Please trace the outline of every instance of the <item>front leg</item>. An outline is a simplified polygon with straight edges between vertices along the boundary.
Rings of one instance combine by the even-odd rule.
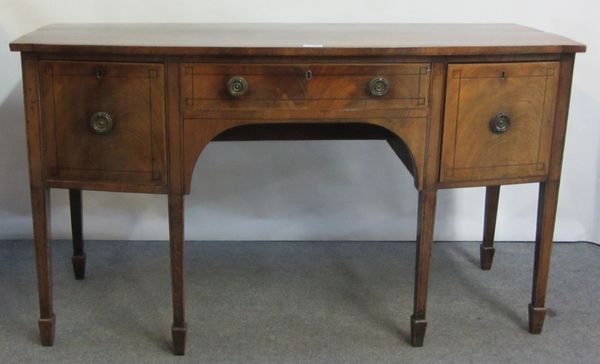
[[[545,303],[550,262],[556,213],[558,198],[559,184],[558,180],[540,183],[537,223],[536,239],[532,294],[532,300],[529,306],[529,332],[533,334],[540,334],[542,330],[546,313]]]
[[[171,269],[173,312],[172,336],[173,344],[173,351],[175,355],[185,355],[186,329],[184,303],[184,196],[180,194],[169,194],[168,198],[169,212],[170,250],[171,262]]]
[[[435,218],[436,196],[437,191],[433,189],[419,192],[418,218],[417,239],[417,245],[415,273],[414,310],[411,319],[411,342],[413,346],[418,347],[423,346],[423,343],[427,325],[426,316],[427,293],[430,261]]]
[[[55,316],[53,312],[52,281],[52,263],[50,237],[50,192],[48,188],[42,187],[31,187],[31,193],[32,211],[34,234],[37,275],[40,315],[38,324],[41,342],[43,346],[52,346],[54,342],[55,332]]]

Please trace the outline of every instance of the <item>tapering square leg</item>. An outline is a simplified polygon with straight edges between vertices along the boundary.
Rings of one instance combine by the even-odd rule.
[[[532,290],[532,300],[529,306],[529,332],[533,334],[540,334],[543,327],[546,311],[545,304],[552,246],[557,205],[558,200],[559,184],[557,180],[540,183],[538,203],[537,228],[536,234],[534,266]]]
[[[40,318],[38,323],[41,342],[43,346],[52,346],[54,342],[55,332],[55,316],[53,312],[52,283],[52,263],[50,237],[50,198],[49,189],[42,187],[32,187],[31,191],[32,211],[34,234],[37,277],[40,313]]]
[[[495,251],[494,244],[494,240],[497,216],[500,186],[488,186],[486,190],[484,224],[483,238],[482,243],[480,246],[480,264],[482,270],[490,270],[491,268]]]
[[[169,208],[170,253],[171,259],[171,279],[172,289],[173,311],[172,337],[173,343],[173,351],[175,355],[185,355],[186,332],[187,328],[185,321],[184,292],[184,196],[179,194],[169,194],[168,198]]]
[[[78,189],[69,189],[69,197],[71,221],[72,237],[73,250],[72,263],[76,280],[81,280],[85,278],[86,259],[86,255],[84,251],[84,246],[82,224],[82,192]]]
[[[413,346],[418,347],[423,345],[427,325],[426,316],[427,291],[428,287],[429,270],[434,227],[435,218],[436,196],[436,190],[419,191],[418,222],[417,245],[415,272],[414,310],[411,319],[411,342]]]

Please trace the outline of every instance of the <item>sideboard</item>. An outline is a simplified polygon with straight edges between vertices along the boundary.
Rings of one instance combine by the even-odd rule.
[[[410,319],[412,346],[422,346],[425,333],[427,292],[438,189],[477,186],[486,186],[484,230],[480,252],[482,269],[490,270],[494,253],[494,235],[500,185],[520,183],[540,183],[532,293],[529,309],[529,332],[540,334],[546,313],[546,294],[575,52],[584,52],[586,46],[565,38],[518,25],[500,24],[57,24],[41,28],[10,43],[10,50],[21,52],[31,194],[40,310],[39,328],[42,345],[53,346],[55,327],[52,294],[49,188],[69,189],[74,252],[72,261],[76,279],[84,279],[86,258],[83,242],[81,190],[168,194],[173,313],[172,336],[174,354],[185,353],[186,323],[184,312],[184,196],[190,192],[192,171],[202,150],[210,141],[385,139],[412,175],[419,195],[413,314]]]

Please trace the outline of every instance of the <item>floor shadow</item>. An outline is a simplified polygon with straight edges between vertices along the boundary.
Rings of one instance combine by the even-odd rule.
[[[371,288],[371,284],[366,281],[351,264],[347,263],[336,248],[332,247],[329,251],[330,259],[334,269],[343,280],[341,287],[343,297],[355,307],[359,313],[363,315],[366,319],[382,328],[389,333],[402,339],[405,343],[410,344],[410,332],[399,327],[395,320],[391,319],[395,316],[389,310],[384,307],[382,298]],[[394,287],[405,292],[407,287]]]
[[[483,302],[496,311],[502,314],[524,330],[528,330],[528,323],[526,317],[523,316],[511,306],[505,304],[500,301],[497,294],[491,291],[489,287],[479,282],[469,278],[465,273],[464,266],[458,263],[456,259],[449,254],[450,249],[439,249],[439,260],[444,262],[445,269],[449,270],[449,275],[474,297]],[[452,252],[453,252],[465,257],[477,267],[479,267],[479,260],[473,258],[474,254],[479,251],[479,244],[473,242],[472,246],[464,244],[452,244]],[[481,274],[493,274],[493,272],[485,271],[481,270]]]
[[[466,249],[462,248],[454,250],[463,258],[471,264],[476,267],[480,267],[480,262],[479,247],[481,242],[477,241],[472,241],[472,242],[474,247],[477,246],[477,249]],[[440,241],[435,244],[453,244],[456,242],[446,241]]]

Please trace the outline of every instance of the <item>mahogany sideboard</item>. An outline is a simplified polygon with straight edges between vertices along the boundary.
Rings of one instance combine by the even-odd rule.
[[[486,185],[484,233],[480,251],[482,269],[489,270],[494,256],[494,234],[500,185],[539,182],[539,195],[532,294],[529,306],[529,332],[540,334],[546,313],[545,301],[575,53],[586,51],[584,45],[565,38],[518,25],[500,24],[134,24],[59,24],[43,27],[9,44],[12,51],[21,51],[32,207],[40,310],[39,330],[43,346],[54,343],[55,319],[53,311],[49,219],[49,188],[69,188],[74,252],[72,261],[76,279],[83,279],[86,259],[82,238],[81,190],[168,194],[173,314],[172,334],[174,354],[184,354],[186,334],[184,311],[184,196],[189,193],[193,168],[204,147],[211,141],[372,139],[386,140],[412,175],[419,194],[414,296],[414,310],[410,320],[412,346],[422,346],[426,327],[427,290],[437,189]]]

